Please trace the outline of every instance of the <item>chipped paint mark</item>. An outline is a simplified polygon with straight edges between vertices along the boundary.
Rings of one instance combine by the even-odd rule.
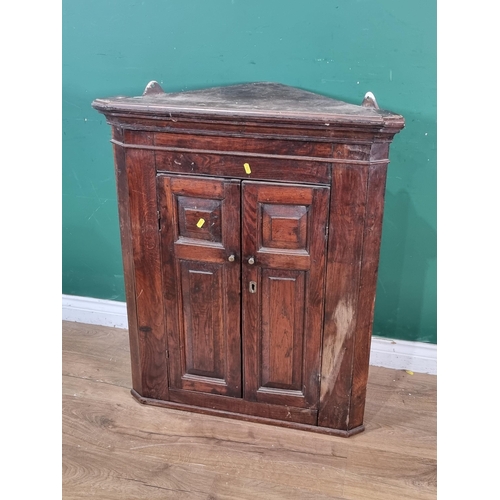
[[[354,323],[354,308],[350,300],[347,301],[341,300],[338,304],[332,316],[335,326],[335,335],[331,336],[326,339],[323,352],[322,367],[322,375],[320,401],[322,401],[333,389],[338,376],[345,351],[344,345],[347,340],[352,336]]]

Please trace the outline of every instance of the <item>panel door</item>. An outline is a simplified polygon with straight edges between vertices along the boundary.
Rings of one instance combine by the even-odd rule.
[[[163,286],[166,308],[169,366],[169,388],[241,397],[240,265],[240,181],[169,175],[159,175],[158,180],[159,207],[162,254]]]
[[[244,181],[242,219],[243,234],[242,269],[243,319],[244,397],[249,400],[309,408],[317,407],[319,391],[320,357],[323,315],[329,188],[324,186],[300,185]]]

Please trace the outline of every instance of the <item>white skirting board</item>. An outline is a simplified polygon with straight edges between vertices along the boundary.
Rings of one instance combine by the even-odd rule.
[[[121,328],[128,329],[126,303],[122,302],[86,297],[67,295],[62,295],[62,320],[68,321]]]
[[[370,360],[370,365],[396,369],[409,370],[420,373],[437,374],[437,346],[433,344],[388,339],[379,337],[372,337]],[[85,297],[66,295],[62,295],[62,320],[70,321],[128,329],[126,304],[122,302]]]

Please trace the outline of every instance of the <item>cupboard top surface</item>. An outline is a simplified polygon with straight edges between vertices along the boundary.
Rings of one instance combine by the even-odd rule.
[[[402,116],[377,108],[351,104],[307,91],[277,83],[265,82],[251,83],[175,93],[165,93],[156,82],[150,82],[142,96],[132,97],[119,96],[105,99],[96,99],[92,104],[94,108],[103,113],[119,113],[149,115],[202,116],[208,115],[221,118],[244,118],[285,121],[294,120],[321,123],[327,126],[337,124],[349,124],[360,126],[376,126],[400,129],[404,126],[404,120]]]

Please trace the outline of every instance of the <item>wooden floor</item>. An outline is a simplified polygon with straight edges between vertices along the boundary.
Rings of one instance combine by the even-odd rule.
[[[365,416],[366,431],[348,439],[155,407],[139,405],[131,396],[128,339],[126,330],[67,322],[63,322],[63,500],[93,498],[106,500],[157,499],[215,500],[260,499],[312,500],[335,499],[377,500],[436,499],[436,376],[371,367]]]

